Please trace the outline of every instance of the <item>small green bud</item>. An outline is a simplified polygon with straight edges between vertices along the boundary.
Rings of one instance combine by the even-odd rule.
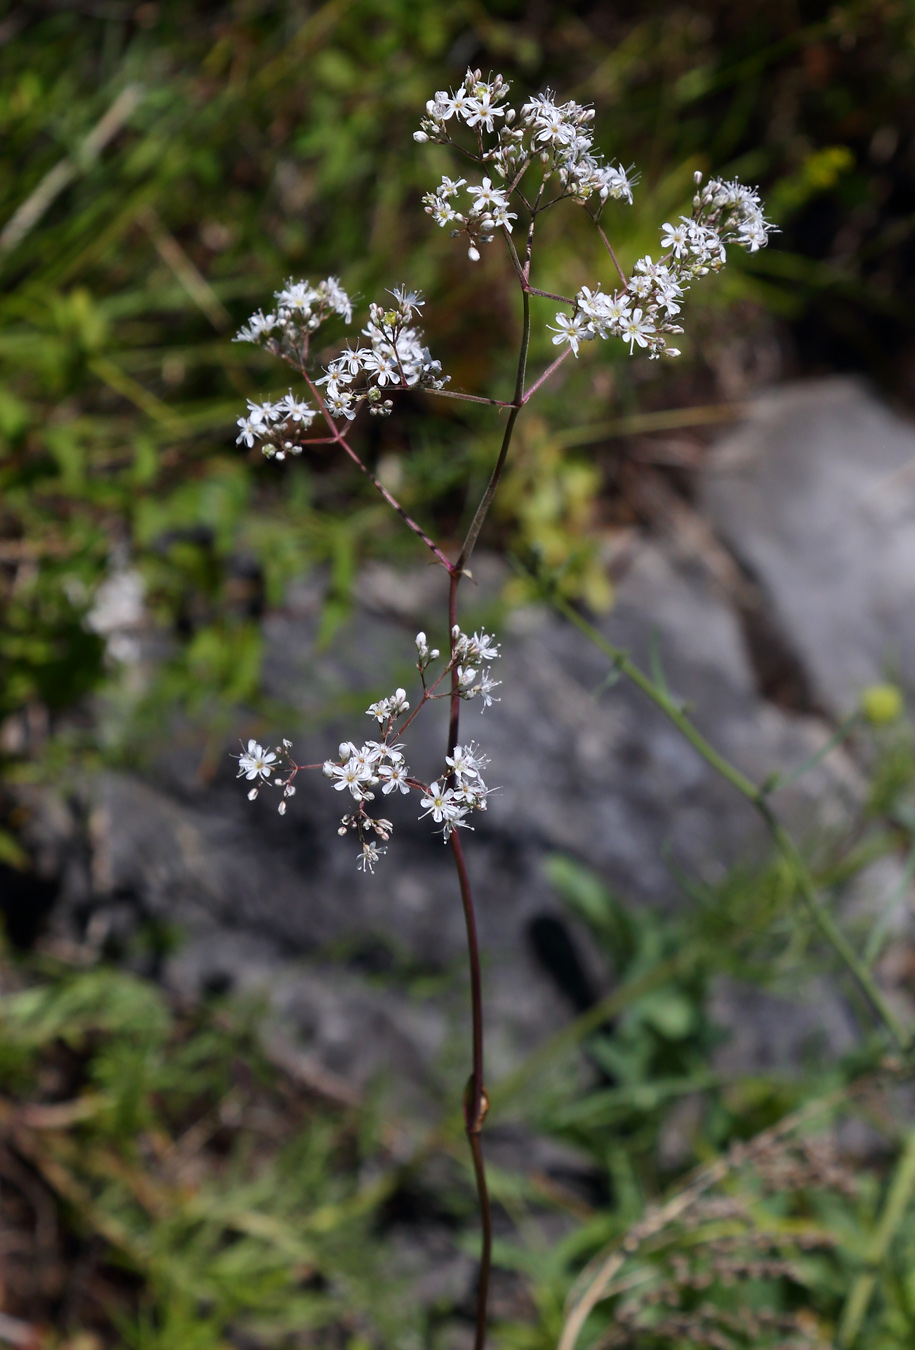
[[[860,707],[866,719],[874,726],[888,725],[899,719],[904,710],[904,701],[902,692],[896,685],[887,683],[872,685],[863,690],[860,697]]]

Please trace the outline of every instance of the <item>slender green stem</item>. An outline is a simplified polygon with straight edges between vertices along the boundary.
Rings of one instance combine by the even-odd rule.
[[[758,786],[727,760],[706,740],[667,691],[650,678],[631,660],[626,652],[612,644],[595,628],[560,597],[554,597],[553,603],[591,642],[607,655],[617,670],[633,682],[673,723],[707,763],[748,800],[762,818],[777,848],[790,867],[802,899],[820,930],[856,981],[877,1018],[884,1026],[900,1050],[905,1054],[914,1047],[912,1033],[902,1026],[889,1006],[867,966],[858,955],[819,897],[814,880],[790,834],[776,816],[766,798],[765,788]]]
[[[454,569],[460,574],[465,569],[499,484],[511,445],[514,429],[524,396],[524,386],[530,338],[530,303],[528,293],[522,289],[523,321],[522,338],[517,369],[513,404],[505,428],[498,458],[487,486],[471,523]]]
[[[837,1343],[844,1350],[854,1345],[866,1315],[876,1285],[878,1268],[884,1260],[892,1240],[903,1221],[915,1193],[915,1133],[908,1137],[886,1196],[883,1210],[869,1245],[866,1269],[857,1276],[848,1295],[839,1324]]]

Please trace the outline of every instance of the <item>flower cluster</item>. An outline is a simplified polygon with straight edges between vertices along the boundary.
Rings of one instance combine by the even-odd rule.
[[[313,332],[332,314],[340,315],[349,324],[352,320],[352,301],[335,277],[328,277],[314,288],[309,282],[288,280],[282,289],[273,294],[277,302],[275,311],[265,315],[258,310],[236,336],[235,341],[259,343],[284,339],[294,346],[300,343],[303,335]]]
[[[467,817],[473,809],[485,810],[489,791],[482,777],[482,771],[488,764],[488,758],[479,754],[475,743],[471,742],[467,746],[456,745],[451,755],[446,756],[447,776],[431,785],[422,798],[423,816],[431,815],[433,820],[442,826],[443,837],[447,841],[454,829],[467,824]],[[449,778],[454,786],[446,785]]]
[[[521,111],[521,121],[529,130],[533,148],[548,171],[557,173],[566,193],[575,200],[583,203],[596,196],[601,206],[610,198],[632,202],[632,190],[635,180],[621,165],[608,164],[599,152],[595,152],[593,134],[589,128],[594,116],[593,108],[570,101],[558,104],[550,89],[523,104]]]
[[[597,198],[598,209],[610,198],[632,201],[633,178],[619,165],[608,164],[595,149],[592,129],[593,109],[575,102],[557,103],[551,90],[528,100],[519,111],[504,104],[510,87],[500,74],[483,81],[480,70],[468,70],[457,91],[438,91],[426,105],[426,115],[413,139],[455,145],[449,124],[464,125],[477,132],[478,154],[471,156],[484,164],[491,164],[496,174],[510,184],[507,189],[496,188],[488,176],[478,186],[444,177],[439,189],[424,196],[425,209],[440,226],[453,225],[452,234],[467,236],[469,257],[476,262],[480,258],[479,244],[491,242],[498,227],[510,232],[517,214],[509,210],[510,196],[532,163],[541,164],[540,195],[553,175],[559,177],[559,195],[582,203]],[[461,212],[453,202],[463,188],[472,200],[468,210]],[[489,146],[484,143],[484,132],[496,138]]]
[[[441,390],[449,377],[441,376],[441,364],[432,358],[412,320],[425,304],[420,294],[400,286],[391,291],[393,306],[370,305],[368,325],[361,332],[369,343],[355,347],[349,346],[323,370],[312,386],[329,418],[352,420],[363,402],[374,415],[388,415],[394,406],[384,391],[420,387]],[[307,281],[289,282],[276,294],[277,310],[267,315],[258,310],[234,340],[256,342],[304,370],[310,337],[331,313],[352,321],[352,302],[335,277],[329,277],[314,287]],[[248,402],[248,414],[237,419],[239,433],[235,441],[250,448],[258,442],[265,456],[279,460],[302,453],[301,435],[309,430],[319,410],[306,401],[296,398],[291,391],[277,402]]]
[[[594,148],[593,109],[572,100],[560,104],[550,90],[531,98],[517,110],[506,104],[509,87],[500,74],[483,81],[480,71],[469,70],[457,91],[438,91],[426,105],[426,114],[414,139],[452,145],[505,182],[497,187],[489,175],[479,184],[444,176],[438,189],[424,196],[425,211],[442,227],[452,226],[452,236],[465,236],[471,260],[480,259],[480,245],[491,242],[499,229],[510,235],[519,214],[510,207],[517,200],[531,217],[566,198],[586,207],[596,221],[608,199],[631,201],[635,177],[620,165],[609,163]],[[611,293],[582,286],[571,314],[560,312],[551,328],[555,345],[567,344],[577,357],[581,342],[613,335],[655,357],[680,353],[667,339],[683,330],[673,319],[679,313],[683,294],[692,280],[725,265],[727,243],[735,242],[752,253],[766,244],[769,230],[757,192],[738,183],[712,180],[702,189],[698,174],[692,215],[662,226],[662,258],[643,257],[636,264],[631,277]],[[462,124],[476,132],[476,148],[462,146],[456,132]],[[540,166],[532,182],[527,170]],[[542,199],[552,179],[548,201]]]
[[[369,741],[358,747],[352,742],[342,742],[338,748],[338,760],[325,760],[323,767],[323,774],[334,781],[335,790],[341,791],[348,789],[356,802],[373,801],[376,795],[371,789],[380,784],[385,795],[397,789],[404,793],[409,793],[408,773],[401,746],[375,741]]]
[[[411,716],[411,705],[403,687],[369,705],[365,713],[378,724],[378,739],[340,742],[336,759],[329,758],[320,765],[300,765],[293,759],[288,739],[271,752],[251,738],[238,756],[238,775],[253,784],[247,795],[253,802],[266,782],[283,791],[278,813],[285,814],[287,799],[295,794],[295,778],[300,770],[320,768],[337,792],[349,793],[355,807],[341,818],[338,834],[356,833],[360,844],[357,867],[370,873],[386,850],[378,841],[386,844],[395,828],[390,820],[370,816],[368,806],[378,795],[409,794],[412,790],[421,793],[421,819],[430,815],[447,840],[455,828],[466,825],[473,810],[484,810],[490,790],[481,776],[489,761],[473,742],[455,746],[445,759],[445,770],[430,786],[410,774],[401,737],[420,710],[428,701],[451,697],[452,688],[446,677],[453,672],[461,699],[479,698],[485,708],[495,701],[491,691],[500,683],[492,679],[488,668],[479,675],[476,667],[499,658],[499,644],[483,630],[466,635],[457,625],[452,629],[449,659],[435,680],[427,683],[428,668],[441,657],[438,649],[430,648],[424,631],[416,635],[417,666],[422,684],[422,700]]]
[[[493,680],[489,669],[479,672],[476,668],[483,663],[494,660],[499,656],[498,645],[493,638],[484,633],[475,633],[470,636],[462,633],[459,626],[452,628],[452,654],[456,667],[459,697],[468,701],[480,696],[483,709],[500,700],[492,695],[492,690],[500,685],[501,681]]]
[[[508,192],[493,186],[490,177],[484,177],[480,185],[467,185],[467,180],[444,177],[438,191],[427,193],[423,199],[426,211],[440,227],[453,223],[452,238],[463,233],[469,240],[468,255],[474,262],[480,259],[479,245],[492,242],[497,228],[503,228],[510,232],[518,214],[509,210]],[[459,212],[452,203],[463,189],[472,202],[466,213]]]
[[[580,342],[617,335],[631,347],[647,348],[650,357],[680,355],[678,348],[668,345],[667,336],[684,330],[671,320],[680,312],[682,295],[693,280],[723,267],[726,260],[726,243],[735,242],[752,253],[765,244],[771,227],[764,217],[757,192],[740,184],[712,180],[695,195],[692,217],[681,216],[677,224],[664,223],[660,245],[665,252],[657,262],[647,255],[636,262],[632,275],[622,288],[609,294],[583,286],[577,294],[573,314],[557,313],[553,344],[567,343],[577,357]],[[701,175],[696,174],[696,187],[701,186]]]
[[[249,448],[259,441],[263,442],[262,449],[265,456],[282,460],[288,454],[301,454],[301,445],[294,435],[309,430],[317,412],[306,402],[295,398],[291,391],[276,403],[267,402],[257,403],[249,399],[247,415],[236,420],[240,431],[235,443],[243,443]]]
[[[239,766],[237,777],[244,777],[255,784],[247,793],[249,801],[255,800],[263,783],[272,782],[275,787],[283,789],[283,797],[278,808],[279,815],[284,815],[286,811],[286,799],[294,795],[296,790],[293,780],[300,766],[296,765],[290,754],[292,743],[286,739],[273,751],[268,751],[252,738],[238,756]]]
[[[420,386],[437,390],[442,389],[448,378],[441,376],[441,363],[432,359],[428,348],[423,344],[422,332],[410,322],[425,303],[420,294],[400,286],[389,292],[396,303],[388,308],[373,302],[369,309],[369,321],[361,334],[369,340],[368,345],[346,349],[325,367],[325,373],[316,383],[324,386],[323,396],[326,408],[332,417],[353,420],[361,403],[367,403],[370,413],[387,416],[393,407],[392,401],[383,397],[385,389],[404,389]]]

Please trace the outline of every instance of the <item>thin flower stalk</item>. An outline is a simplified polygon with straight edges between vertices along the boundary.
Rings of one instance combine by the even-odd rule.
[[[601,633],[561,597],[553,597],[554,604],[583,634],[609,658],[616,670],[631,681],[664,713],[708,764],[749,802],[761,817],[778,851],[789,867],[800,895],[813,920],[857,984],[878,1022],[883,1026],[900,1052],[908,1054],[915,1050],[915,1031],[902,1025],[885,998],[867,965],[859,956],[820,898],[814,879],[790,833],[778,818],[768,799],[774,784],[757,785],[726,759],[699,731],[670,693],[642,671],[622,649],[609,642]]]

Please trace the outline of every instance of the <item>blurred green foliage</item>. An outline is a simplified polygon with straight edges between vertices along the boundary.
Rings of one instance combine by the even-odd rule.
[[[413,543],[344,466],[319,448],[299,464],[266,466],[234,446],[233,424],[247,394],[279,393],[278,372],[265,357],[230,342],[233,329],[289,275],[337,273],[364,302],[401,279],[428,291],[427,336],[460,388],[497,395],[507,388],[518,319],[511,281],[494,248],[475,269],[419,209],[419,195],[449,165],[443,152],[411,141],[419,110],[432,89],[456,82],[467,62],[502,69],[524,91],[547,86],[596,104],[599,143],[642,174],[634,209],[615,208],[608,224],[625,259],[654,246],[656,223],[683,204],[696,166],[759,180],[784,231],[777,245],[691,297],[687,356],[664,371],[603,345],[547,392],[532,413],[489,540],[557,568],[564,588],[599,608],[613,599],[601,554],[606,529],[638,512],[619,489],[627,444],[603,433],[573,450],[562,438],[574,424],[734,396],[734,373],[722,383],[725,356],[779,324],[789,369],[856,363],[901,379],[913,348],[900,323],[911,304],[913,18],[910,7],[894,0],[847,0],[834,6],[690,4],[529,6],[466,0],[449,8],[390,0],[328,0],[323,5],[112,3],[102,6],[12,6],[0,27],[0,403],[0,718],[34,704],[56,715],[117,675],[85,620],[102,579],[119,566],[139,568],[160,637],[157,683],[143,695],[154,724],[177,704],[222,727],[234,705],[259,698],[257,618],[303,570],[325,564],[333,573],[325,639],[344,612],[359,558],[373,552],[411,558]],[[449,542],[491,461],[498,429],[489,412],[415,398],[393,420],[363,430],[363,451],[395,483],[407,507]],[[573,214],[547,230],[540,253],[545,285],[575,288],[603,267],[593,241]],[[534,360],[547,358],[549,304],[538,315]],[[136,689],[122,704],[121,739],[141,696]]]

